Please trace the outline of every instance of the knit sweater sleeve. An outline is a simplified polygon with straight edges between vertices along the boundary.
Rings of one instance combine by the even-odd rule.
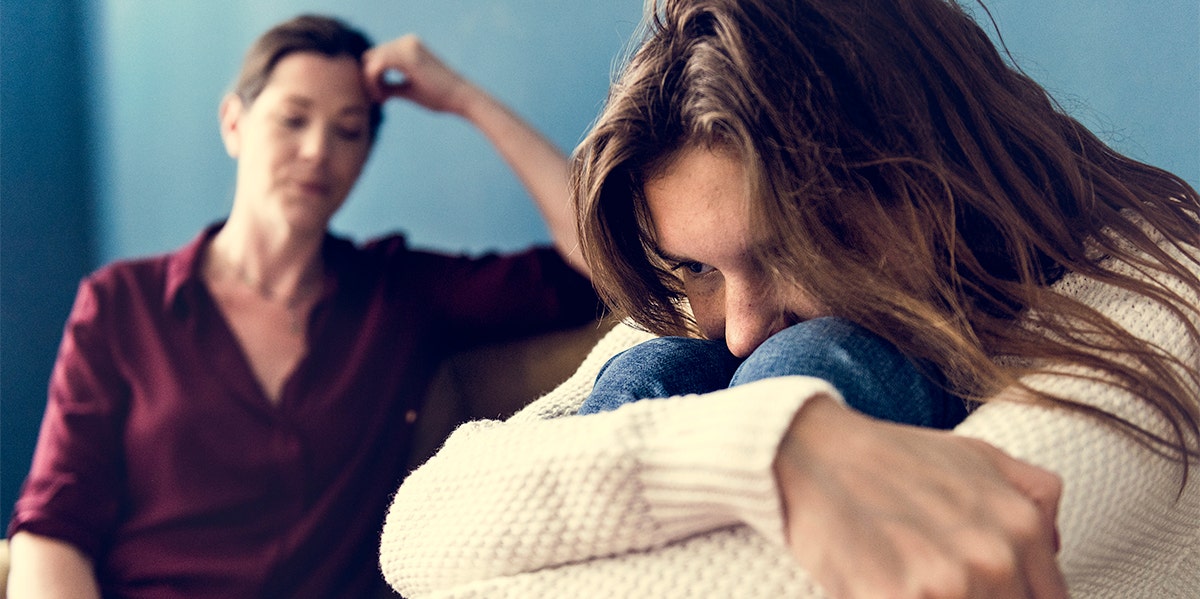
[[[1194,463],[1184,485],[1183,466],[1143,447],[1109,425],[1075,411],[1046,408],[1015,401],[995,401],[981,406],[955,432],[984,440],[1012,455],[1054,471],[1063,479],[1064,489],[1057,516],[1062,546],[1058,559],[1074,597],[1200,597],[1200,484]],[[1110,317],[1133,335],[1149,341],[1166,353],[1193,367],[1200,367],[1200,349],[1188,335],[1178,315],[1142,296],[1082,277],[1069,276],[1058,285],[1059,290]],[[1068,366],[1027,378],[1025,382],[1037,389],[1104,410],[1169,438],[1171,427],[1154,410],[1128,393],[1109,384],[1076,376],[1092,374],[1079,367]],[[1192,306],[1200,306],[1200,298],[1176,280],[1164,277],[1161,282],[1181,293]],[[1196,380],[1187,393],[1194,402],[1200,395]],[[1192,311],[1193,324],[1200,325]]]
[[[381,566],[390,583],[410,597],[496,598],[588,596],[710,597],[743,596],[824,597],[782,547],[777,492],[767,469],[783,429],[808,397],[832,391],[808,379],[782,380],[741,394],[735,390],[700,396],[641,402],[607,414],[570,418],[587,392],[598,368],[611,354],[644,338],[621,326],[604,340],[571,381],[505,423],[471,423],[456,432],[437,456],[409,478],[397,494],[382,537]],[[1193,468],[1184,485],[1181,466],[1150,451],[1100,421],[1077,412],[999,399],[976,410],[955,432],[982,439],[1013,455],[1058,472],[1065,484],[1057,518],[1063,545],[1058,558],[1073,596],[1135,598],[1200,596],[1200,479]],[[1121,326],[1192,367],[1200,365],[1200,348],[1185,334],[1178,315],[1150,300],[1090,279],[1068,275],[1057,289],[1113,318]],[[1161,418],[1134,397],[1105,383],[1080,377],[1078,367],[1064,367],[1026,379],[1030,386],[1114,413],[1155,431],[1166,432]],[[1192,306],[1200,305],[1194,291],[1167,280]]]
[[[488,579],[661,546],[700,533],[746,523],[779,547],[783,542],[780,500],[771,468],[782,434],[804,401],[821,393],[840,399],[827,382],[805,376],[774,379],[707,394],[637,402],[614,411],[584,416],[572,415],[589,390],[596,373],[610,355],[647,337],[622,325],[603,339],[574,376],[556,391],[504,422],[482,421],[460,426],[435,456],[407,478],[394,497],[382,534],[380,560],[387,581],[405,596],[415,597]]]

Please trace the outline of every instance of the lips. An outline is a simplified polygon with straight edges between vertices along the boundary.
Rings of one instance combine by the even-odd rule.
[[[311,180],[302,180],[294,182],[300,191],[306,195],[323,196],[327,195],[330,191],[331,186],[323,181]]]

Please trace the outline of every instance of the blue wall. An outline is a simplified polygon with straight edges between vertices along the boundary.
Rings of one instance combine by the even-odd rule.
[[[1016,63],[1041,84],[1074,116],[1117,150],[1139,160],[1172,171],[1196,187],[1200,187],[1200,0],[991,0],[986,2]]]
[[[516,109],[566,151],[575,146],[595,116],[607,90],[613,58],[620,53],[640,17],[641,0],[605,0],[594,2],[558,2],[523,0],[445,0],[437,2],[368,1],[351,3],[322,0],[250,3],[237,0],[163,3],[148,1],[105,2],[95,6],[96,40],[99,57],[97,88],[101,149],[98,157],[100,258],[107,259],[161,251],[183,244],[203,225],[226,214],[230,206],[234,164],[224,153],[217,133],[217,105],[236,71],[246,47],[266,28],[301,11],[333,12],[360,26],[378,42],[416,31],[442,58]],[[515,249],[549,237],[522,188],[480,134],[459,119],[391,101],[380,140],[356,190],[333,227],[359,237],[395,230],[406,230],[414,243],[454,250]]]
[[[55,347],[79,277],[104,261],[174,249],[229,209],[234,166],[222,151],[217,128],[216,108],[251,40],[266,27],[302,11],[333,12],[362,27],[378,41],[416,31],[446,60],[508,103],[568,151],[579,141],[601,104],[612,68],[640,16],[641,0],[544,1],[524,0],[442,0],[438,2],[292,0],[160,2],[156,0],[0,0],[0,168],[0,513],[7,514],[29,463]],[[1200,3],[1195,0],[992,0],[988,4],[1015,59],[1081,119],[1122,152],[1180,174],[1196,187],[1200,182]],[[521,188],[480,135],[455,119],[392,103],[376,151],[351,199],[333,226],[358,238],[401,229],[418,245],[456,251],[517,248],[549,238]]]
[[[0,312],[0,513],[5,521],[27,470],[45,400],[45,388],[63,324],[79,278],[98,265],[114,259],[167,251],[186,242],[204,225],[225,215],[231,204],[234,164],[225,154],[218,135],[217,107],[251,41],[269,26],[304,11],[338,14],[380,41],[415,31],[443,58],[517,110],[565,150],[573,149],[596,115],[606,93],[613,65],[641,16],[641,0],[544,1],[520,0],[365,1],[209,0],[160,2],[156,0],[0,0],[3,20],[2,185]],[[403,229],[415,244],[454,251],[519,248],[550,239],[536,211],[518,183],[482,136],[462,121],[391,102],[377,146],[360,183],[333,226],[358,238]]]
[[[5,524],[18,487],[26,472],[45,400],[45,388],[63,324],[80,276],[95,264],[92,239],[92,199],[86,98],[79,83],[85,79],[79,6],[71,0],[52,2],[18,2],[0,0],[0,235],[0,509]]]

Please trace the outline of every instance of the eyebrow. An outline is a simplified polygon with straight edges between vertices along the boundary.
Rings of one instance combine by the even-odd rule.
[[[306,108],[311,107],[313,101],[306,96],[292,94],[285,97],[284,101],[289,104],[294,104]]]
[[[694,262],[702,264],[708,264],[701,261],[681,255],[674,254],[662,249],[657,243],[651,243],[650,248],[654,255],[666,263],[672,268],[676,268],[686,263]],[[748,252],[761,252],[771,244],[761,241],[746,248]]]
[[[651,249],[655,256],[668,264],[669,266],[676,267],[688,262],[695,262],[695,260],[682,256],[670,253],[662,249],[657,243],[651,244]]]
[[[351,104],[343,107],[338,113],[339,115],[368,116],[370,111],[369,104]],[[306,109],[311,108],[314,103],[312,99],[306,96],[293,94],[285,97],[284,102]]]

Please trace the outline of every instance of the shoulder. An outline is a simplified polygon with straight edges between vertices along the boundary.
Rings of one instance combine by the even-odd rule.
[[[377,256],[381,257],[396,256],[402,256],[410,254],[411,250],[406,236],[400,233],[391,233],[381,236],[372,238],[360,244],[354,242],[346,238],[334,235],[327,236],[326,241],[327,247],[335,253],[361,256]]]
[[[113,261],[98,269],[85,278],[81,285],[81,293],[88,291],[99,293],[116,293],[128,297],[155,296],[168,304],[180,289],[198,280],[200,267],[206,247],[223,225],[220,221],[210,225],[201,231],[187,243],[173,251]]]
[[[1184,339],[1187,322],[1200,327],[1200,290],[1194,282],[1200,277],[1200,248],[1172,244],[1159,237],[1157,241],[1161,254],[1155,255],[1132,248],[1126,258],[1106,258],[1101,264],[1107,276],[1093,277],[1070,272],[1054,285],[1055,291],[1100,313],[1135,336],[1154,342],[1162,348],[1188,344]],[[1164,267],[1164,258],[1174,263]]]
[[[328,262],[337,269],[347,272],[360,271],[387,271],[408,273],[448,268],[454,264],[467,264],[473,260],[469,256],[433,250],[416,248],[411,245],[405,235],[398,233],[392,233],[358,243],[347,238],[331,235],[326,238],[325,252]]]
[[[374,238],[361,242],[331,235],[327,237],[324,249],[326,263],[348,289],[382,289],[389,294],[398,293],[408,296],[417,288],[424,297],[435,295],[438,288],[461,278],[457,273],[469,271],[472,259],[465,256],[412,247],[404,235],[397,233]]]
[[[98,300],[117,298],[126,298],[163,297],[167,288],[168,274],[170,270],[172,254],[165,254],[156,256],[114,261],[103,266],[88,275],[81,281],[78,293],[79,298],[92,297]]]

